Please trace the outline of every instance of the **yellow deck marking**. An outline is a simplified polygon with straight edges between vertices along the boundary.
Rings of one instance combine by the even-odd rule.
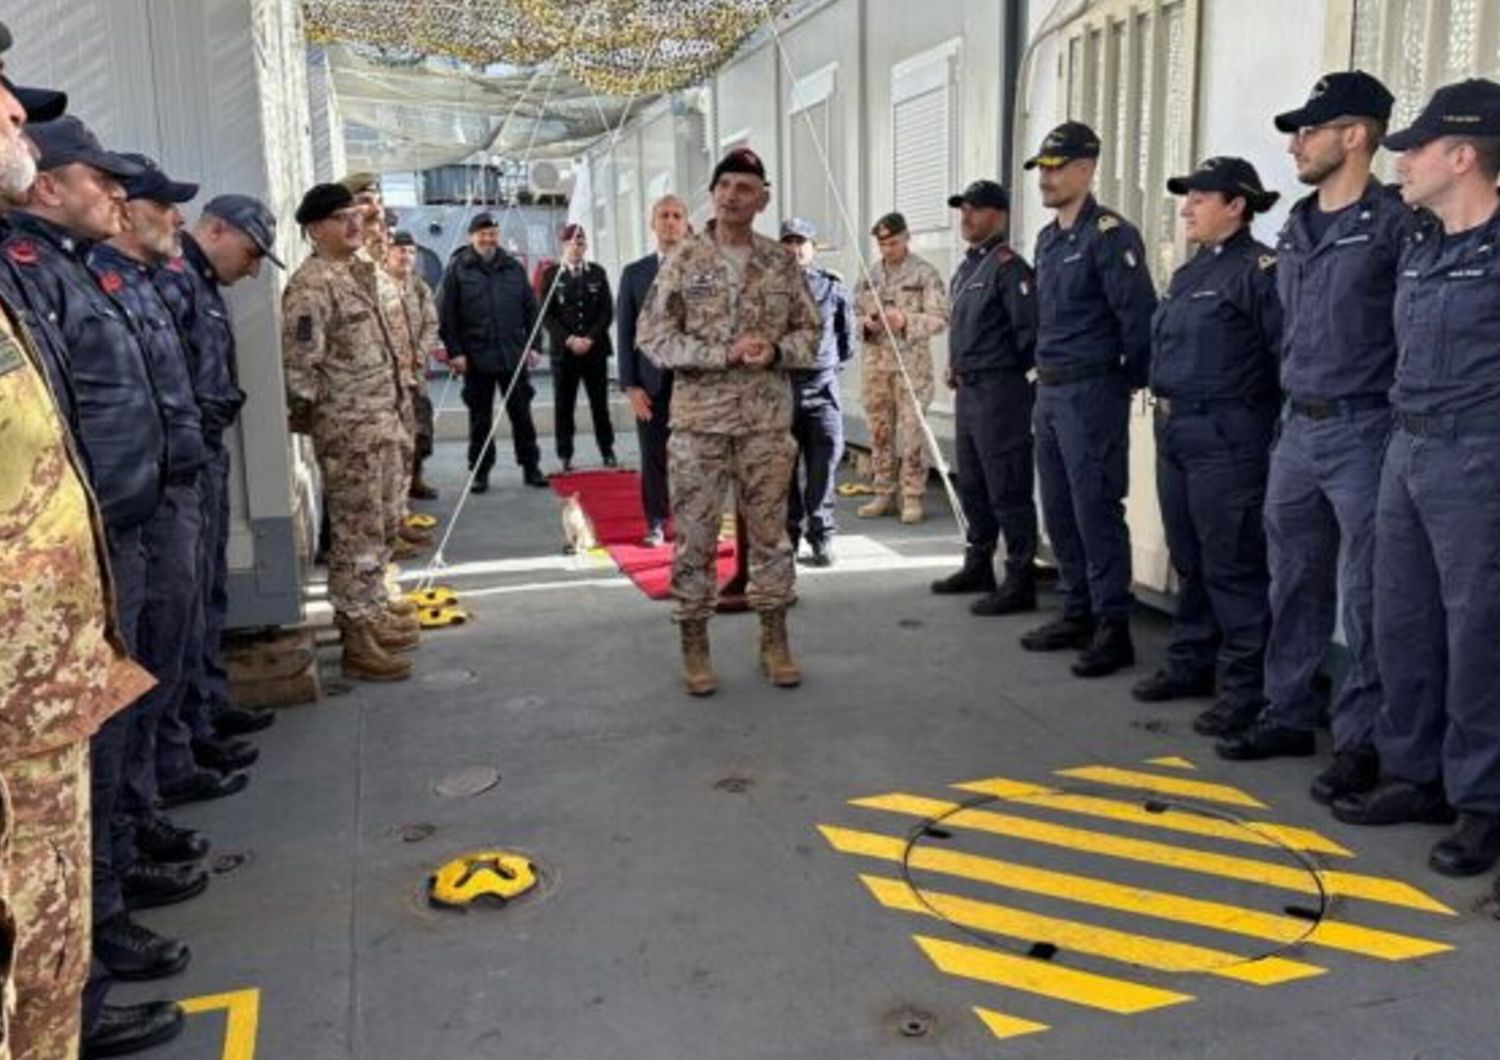
[[[980,1007],[976,1007],[972,1009],[997,1039],[1007,1039],[1045,1031],[1050,1029],[1049,1025],[1010,1016]]]
[[[1226,904],[978,856],[926,846],[914,847],[909,863],[913,868],[960,877],[1014,890],[1208,928],[1289,945],[1305,938],[1306,943],[1390,961],[1409,960],[1452,950],[1449,944],[1364,927],[1326,918],[1309,931],[1309,923],[1294,917],[1257,911]],[[908,843],[901,838],[829,826],[818,827],[835,851],[901,863]]]
[[[862,874],[860,878],[884,908],[942,918],[954,924],[1029,942],[1046,942],[1068,950],[1170,973],[1200,973],[1264,986],[1322,975],[1326,969],[1276,956],[1254,960],[1230,952],[1172,941],[1051,917],[935,891],[923,889],[920,896],[902,880]]]
[[[919,935],[913,938],[938,968],[946,973],[1118,1014],[1133,1014],[1191,1001],[1192,996],[1111,977],[1076,970],[1033,959]]]
[[[1320,871],[1316,878],[1304,867],[1271,863],[1037,821],[1030,818],[981,810],[962,810],[956,803],[898,794],[851,800],[852,805],[921,817],[942,817],[942,825],[965,828],[1093,854],[1253,883],[1304,894],[1319,895],[1321,886],[1333,894],[1450,915],[1454,911],[1402,881],[1345,872]]]
[[[1095,796],[1068,794],[1056,788],[998,778],[953,785],[956,789],[994,796],[1009,802],[1069,812],[1142,826],[1268,847],[1281,847],[1341,857],[1353,857],[1352,852],[1315,831],[1256,821],[1227,821],[1192,812],[1169,809],[1159,813],[1150,812],[1140,804]]]
[[[191,998],[181,1002],[182,1009],[189,1014],[198,1014],[222,1009],[226,1011],[226,1024],[222,1060],[254,1060],[258,1027],[260,992],[257,988]]]
[[[1161,767],[1196,771],[1197,767],[1187,759],[1177,756],[1167,756],[1145,760],[1145,764]]]
[[[1089,766],[1056,771],[1058,775],[1107,785],[1147,790],[1161,794],[1259,809],[1268,808],[1263,803],[1244,792],[1230,786],[1102,766]]]

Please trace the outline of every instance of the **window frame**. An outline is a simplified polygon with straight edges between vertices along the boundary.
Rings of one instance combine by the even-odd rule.
[[[962,150],[962,123],[955,118],[962,105],[961,81],[962,37],[954,37],[897,62],[890,69],[890,103],[888,115],[891,150],[891,172],[892,208],[905,214],[913,235],[939,233],[952,236],[953,222],[946,208],[946,199],[954,186]],[[934,209],[938,215],[930,220],[922,212],[902,202],[899,174],[903,146],[898,140],[898,112],[902,105],[918,99],[940,88],[944,94],[944,115],[947,133],[946,156],[943,161],[945,177]]]
[[[784,169],[788,179],[787,209],[791,215],[806,216],[804,189],[799,186],[798,168],[805,163],[812,165],[818,175],[813,178],[821,190],[823,205],[817,216],[811,218],[818,227],[820,243],[825,249],[836,250],[842,245],[842,226],[833,187],[829,184],[829,171],[841,187],[844,175],[838,171],[840,162],[838,116],[839,65],[836,60],[798,78],[790,87],[787,104],[784,110],[786,124],[785,139],[788,155]],[[798,138],[796,131],[799,126],[806,130],[809,122],[827,161],[827,171],[815,146],[812,159],[800,159],[794,148]],[[820,106],[824,108],[825,121],[819,129],[817,120],[806,113]]]

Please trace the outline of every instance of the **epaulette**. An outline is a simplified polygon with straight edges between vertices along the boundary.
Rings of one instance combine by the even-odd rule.
[[[1002,265],[1007,263],[1014,259],[1015,255],[1013,250],[1008,245],[1002,245],[997,248],[996,255],[997,263]]]
[[[118,271],[111,270],[102,274],[99,278],[99,287],[108,294],[116,296],[124,287],[124,279]]]
[[[1274,268],[1277,262],[1277,257],[1273,254],[1264,254],[1259,256],[1257,264],[1260,270],[1264,272],[1269,271]]]
[[[1103,214],[1099,219],[1097,223],[1098,230],[1102,233],[1106,233],[1118,227],[1121,223],[1120,218],[1111,214]]]
[[[840,284],[845,284],[844,276],[835,270],[824,268],[822,270],[826,276],[830,278],[834,282]]]

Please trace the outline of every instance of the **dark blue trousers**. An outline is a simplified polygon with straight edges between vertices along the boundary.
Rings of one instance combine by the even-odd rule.
[[[1267,645],[1265,685],[1268,721],[1291,728],[1310,730],[1317,726],[1322,707],[1313,685],[1338,622],[1349,656],[1349,668],[1332,704],[1331,717],[1335,749],[1344,751],[1367,743],[1383,697],[1373,640],[1374,594],[1375,511],[1390,420],[1389,410],[1375,409],[1318,420],[1290,412],[1285,414],[1271,460],[1265,514],[1271,580],[1270,597],[1272,623]]]
[[[1419,783],[1444,782],[1449,801],[1461,811],[1500,815],[1500,571],[1500,434],[1415,437],[1398,428],[1390,440],[1379,490],[1375,568],[1375,644],[1386,693],[1385,707],[1376,718],[1374,737],[1384,775]]]
[[[122,787],[122,775],[138,702],[108,718],[90,741],[91,909],[91,921],[96,926],[125,909],[116,868],[117,853],[122,863],[129,857],[129,836],[117,824],[117,806]],[[138,656],[140,625],[147,590],[147,562],[141,527],[106,534],[121,636],[131,656]],[[91,1027],[103,1003],[111,981],[101,963],[92,961],[84,996],[84,1028]]]
[[[1188,412],[1158,413],[1155,424],[1157,489],[1167,542],[1179,583],[1177,605],[1165,670],[1187,680],[1216,670],[1223,699],[1239,706],[1262,703],[1264,654],[1269,619],[1267,558],[1262,516],[1275,414],[1272,408],[1255,409],[1241,404],[1217,404]]]
[[[1059,587],[1065,616],[1079,617],[1091,614],[1100,619],[1127,620],[1133,606],[1131,545],[1123,504],[1128,487],[1128,433],[1130,390],[1123,373],[1113,373],[1065,385],[1039,387],[1035,412],[1036,454],[1046,531],[1059,569]]]
[[[844,452],[843,420],[839,400],[838,383],[834,381],[823,385],[816,393],[797,392],[792,432],[799,449],[793,465],[787,516],[788,534],[794,544],[805,536],[808,541],[826,541],[836,533],[835,514],[836,471]]]
[[[157,792],[157,736],[163,723],[180,724],[179,708],[185,691],[187,652],[190,647],[202,647],[202,633],[192,628],[202,620],[200,565],[202,558],[203,519],[202,500],[197,484],[168,485],[154,516],[144,527],[143,538],[147,567],[146,597],[140,625],[138,660],[159,682],[134,709],[119,810],[134,821],[152,816]]]
[[[669,491],[667,444],[670,437],[669,427],[671,386],[670,382],[665,384],[659,394],[651,395],[652,411],[650,419],[635,423],[641,456],[641,496],[648,527],[664,527],[671,515]]]
[[[1035,395],[1034,386],[1021,375],[994,372],[967,374],[961,380],[955,396],[955,440],[958,494],[967,524],[966,565],[991,565],[998,542],[1004,538],[1006,579],[1030,580],[1038,542],[1038,521],[1035,502],[1035,470],[1032,425]]]

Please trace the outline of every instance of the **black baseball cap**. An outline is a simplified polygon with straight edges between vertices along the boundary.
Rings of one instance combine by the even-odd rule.
[[[63,92],[42,88],[17,86],[0,73],[0,84],[16,98],[26,113],[26,122],[47,122],[55,120],[65,114],[68,96]],[[14,40],[10,30],[4,23],[0,21],[0,55],[13,47]]]
[[[416,242],[413,236],[409,231],[403,230],[399,230],[394,233],[391,239],[391,245],[394,247],[413,247],[417,246]]]
[[[1384,146],[1393,151],[1404,152],[1445,136],[1500,136],[1500,84],[1484,79],[1475,78],[1443,86],[1437,90],[1410,127],[1385,137]]]
[[[1252,212],[1263,212],[1271,208],[1280,198],[1279,193],[1265,189],[1254,166],[1245,159],[1232,156],[1218,156],[1206,159],[1189,175],[1170,178],[1167,182],[1167,190],[1174,195],[1185,195],[1191,191],[1209,191],[1244,198]]]
[[[199,184],[173,181],[154,160],[144,154],[127,152],[120,154],[122,158],[135,163],[141,167],[141,174],[122,181],[127,200],[149,200],[154,202],[180,205],[189,202],[198,195]]]
[[[1088,159],[1100,157],[1101,143],[1098,135],[1087,125],[1081,122],[1070,121],[1058,126],[1045,137],[1038,153],[1024,162],[1023,168],[1029,170],[1039,167],[1046,168],[1057,168],[1077,159]]]
[[[903,215],[898,212],[891,212],[880,218],[871,229],[871,235],[878,239],[887,239],[905,233],[909,230],[907,222]]]
[[[73,116],[65,116],[55,120],[26,126],[26,134],[38,151],[37,168],[44,172],[75,163],[85,164],[119,180],[135,177],[141,174],[142,167],[121,155],[105,150],[93,132],[79,119]]]
[[[995,181],[983,179],[971,182],[962,192],[949,196],[948,207],[956,209],[966,204],[977,208],[991,208],[1008,211],[1010,207],[1010,198],[1005,189]]]
[[[482,230],[497,228],[499,224],[490,212],[480,212],[470,219],[467,230],[470,235]]]
[[[1363,71],[1356,70],[1328,73],[1315,84],[1304,107],[1277,115],[1274,120],[1275,128],[1284,133],[1293,133],[1302,128],[1318,126],[1342,117],[1365,117],[1384,122],[1389,119],[1394,101],[1393,95],[1380,80]]]
[[[740,147],[732,150],[725,155],[714,168],[709,186],[711,191],[716,185],[722,175],[736,173],[755,176],[768,185],[765,165],[757,153],[747,147]]]
[[[204,214],[213,216],[243,232],[264,256],[280,269],[286,267],[274,251],[278,223],[273,213],[257,198],[243,194],[231,193],[218,196],[210,200],[204,208]]]

